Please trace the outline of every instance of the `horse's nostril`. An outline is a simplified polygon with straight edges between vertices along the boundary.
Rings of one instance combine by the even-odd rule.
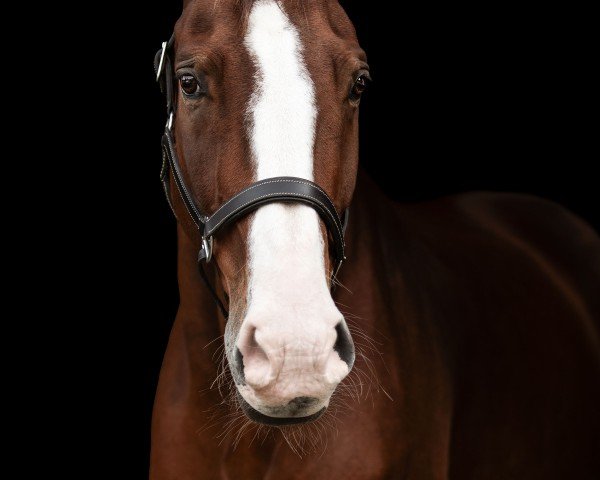
[[[348,366],[349,371],[352,367],[355,359],[355,352],[354,345],[347,326],[344,320],[343,320],[336,325],[337,338],[333,348],[338,353],[340,357]]]
[[[236,346],[235,350],[234,357],[235,368],[232,370],[235,370],[234,376],[235,378],[235,383],[239,385],[245,385],[245,378],[244,371],[243,356],[240,350]]]
[[[309,407],[313,405],[319,401],[317,398],[309,397],[296,397],[287,404],[303,408],[305,408]]]

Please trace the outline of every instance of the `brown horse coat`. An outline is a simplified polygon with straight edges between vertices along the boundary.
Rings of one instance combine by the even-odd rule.
[[[217,310],[201,282],[195,264],[197,247],[179,227],[179,281],[181,302],[163,364],[153,418],[151,474],[152,480],[231,479],[510,479],[600,479],[600,240],[590,227],[558,205],[528,195],[471,193],[413,205],[397,205],[383,196],[367,177],[359,175],[347,238],[349,259],[339,277],[345,288],[336,288],[334,298],[343,311],[353,315],[355,327],[373,340],[377,351],[362,341],[365,358],[358,354],[354,371],[344,383],[364,388],[361,402],[340,392],[340,404],[314,433],[320,432],[321,443],[301,457],[294,453],[278,431],[255,435],[256,426],[247,426],[235,448],[236,435],[245,422],[227,424],[229,411],[216,388],[210,387],[218,372],[214,353],[225,326],[216,322]],[[358,350],[362,335],[353,329]],[[230,434],[218,436],[228,424],[232,428]],[[286,433],[294,446],[294,429]],[[379,379],[373,381],[368,362]]]

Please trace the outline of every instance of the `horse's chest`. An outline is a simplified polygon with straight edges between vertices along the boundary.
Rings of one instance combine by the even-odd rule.
[[[223,467],[223,478],[229,480],[240,478],[251,480],[255,479],[274,480],[286,479],[293,480],[307,479],[316,480],[338,478],[353,480],[370,480],[388,478],[391,471],[397,471],[399,458],[386,445],[382,445],[382,436],[363,430],[357,430],[353,432],[340,431],[336,434],[332,433],[312,451],[300,456],[296,454],[284,442],[252,449],[254,451],[237,451],[226,458]]]

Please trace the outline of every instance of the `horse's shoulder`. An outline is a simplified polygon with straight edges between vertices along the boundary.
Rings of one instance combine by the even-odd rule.
[[[499,262],[506,266],[513,265],[517,268],[540,268],[549,269],[576,286],[579,291],[591,298],[600,283],[600,237],[589,224],[566,208],[552,201],[531,195],[511,193],[481,192],[472,192],[440,198],[417,207],[410,217],[415,219],[420,217],[421,226],[432,249],[458,261],[480,262],[484,265]]]
[[[446,201],[449,217],[457,216],[474,229],[508,241],[521,241],[545,250],[558,250],[567,252],[576,249],[577,256],[587,256],[598,257],[600,253],[600,238],[588,223],[563,206],[553,201],[533,195],[516,193],[480,192],[472,192],[448,197]]]

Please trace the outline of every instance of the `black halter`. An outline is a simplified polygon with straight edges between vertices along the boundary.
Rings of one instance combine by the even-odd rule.
[[[164,42],[155,57],[156,78],[166,96],[168,120],[162,140],[162,152],[163,162],[160,176],[167,199],[172,211],[176,216],[171,197],[169,172],[173,177],[178,191],[188,213],[201,234],[202,242],[198,257],[198,264],[201,275],[226,319],[228,313],[204,271],[203,262],[210,262],[212,255],[213,236],[222,229],[254,210],[268,203],[281,202],[303,203],[315,209],[323,220],[329,231],[333,240],[335,264],[333,275],[337,274],[344,260],[344,234],[348,218],[348,211],[344,211],[344,221],[342,222],[332,201],[322,188],[309,180],[293,177],[275,177],[255,182],[231,198],[222,205],[210,216],[202,214],[195,204],[191,191],[187,188],[174,146],[174,140],[172,130],[175,113],[176,86],[172,60],[170,54],[174,41],[174,35],[168,42]]]

